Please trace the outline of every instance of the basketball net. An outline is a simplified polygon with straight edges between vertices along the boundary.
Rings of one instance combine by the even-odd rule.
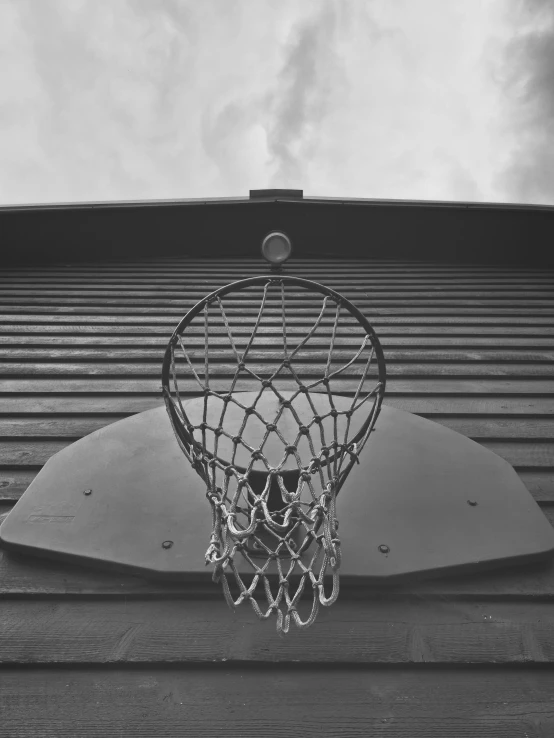
[[[188,312],[174,332],[166,351],[162,376],[165,403],[181,449],[206,486],[212,513],[212,531],[205,557],[207,564],[213,565],[213,580],[221,583],[226,601],[233,608],[248,600],[261,620],[276,614],[278,632],[287,634],[291,620],[301,629],[314,624],[320,605],[330,606],[338,599],[341,552],[336,509],[336,496],[374,428],[380,409],[386,382],[383,354],[377,336],[361,312],[340,294],[311,281],[285,276],[247,278],[211,293]],[[219,348],[212,346],[216,329],[224,338],[233,369],[229,386],[222,392],[210,359]],[[200,422],[190,420],[179,384],[192,379],[204,397],[204,410]],[[311,326],[299,321],[295,297],[307,289],[318,299],[319,313]],[[224,305],[224,297],[246,289],[248,306],[256,305],[257,313],[245,336],[244,314]],[[265,363],[256,343],[268,340],[268,332],[279,345],[271,346],[270,361]],[[350,388],[349,404],[337,403],[332,391],[336,384],[344,390],[345,382]],[[263,429],[255,444],[244,437],[251,418]],[[279,459],[267,459],[266,448],[276,437],[283,446]],[[230,410],[244,414],[239,430],[230,432],[227,422]],[[311,608],[304,620],[298,612],[300,599],[311,590]],[[266,396],[276,398],[277,411],[269,418],[261,410]],[[248,389],[256,388],[253,401],[243,405],[241,387],[246,383]],[[217,400],[221,409],[216,421],[209,419],[209,405]],[[294,431],[285,437],[282,424],[285,414]],[[315,350],[324,340],[326,345],[324,353]],[[346,339],[349,350],[340,349]],[[198,352],[199,335],[204,344]],[[240,466],[238,456],[248,460]],[[220,448],[226,444],[225,459]]]

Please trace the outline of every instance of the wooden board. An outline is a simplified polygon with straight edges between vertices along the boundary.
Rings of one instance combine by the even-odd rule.
[[[0,377],[55,376],[117,376],[122,377],[143,376],[157,378],[161,375],[161,361],[127,362],[94,362],[77,360],[64,362],[56,361],[46,362],[42,361],[30,362],[6,361],[0,363]],[[387,376],[393,378],[398,376],[413,377],[478,377],[549,378],[554,377],[554,363],[469,363],[398,363],[388,362],[387,367]],[[298,362],[293,365],[300,377],[320,377],[322,373],[320,362]],[[238,364],[218,362],[209,373],[215,378],[232,377]],[[364,365],[358,362],[341,374],[341,378],[353,378],[361,376]],[[260,374],[268,371],[268,367],[275,365],[275,361],[266,363],[252,361],[248,366],[251,371]],[[336,371],[343,365],[333,362],[330,371]]]
[[[388,325],[400,326],[415,325],[421,326],[432,325],[464,326],[466,332],[469,326],[525,326],[535,329],[542,326],[551,328],[554,322],[550,316],[497,314],[484,316],[480,315],[451,315],[442,310],[436,315],[413,315],[413,311],[401,316],[379,314],[370,316],[373,327]],[[4,312],[0,314],[0,324],[31,324],[102,325],[122,326],[133,325],[149,326],[154,325],[165,325],[171,333],[177,322],[174,316],[166,317],[160,315],[142,314],[133,316],[109,314],[102,315],[87,313],[76,315],[72,314],[62,315],[53,311],[47,313],[40,311],[33,312],[21,309],[20,311]],[[307,318],[298,318],[290,323],[307,324]],[[175,316],[181,316],[182,312],[175,311]],[[276,320],[275,325],[281,324]]]
[[[45,339],[55,341],[60,337],[68,336],[70,340],[74,340],[73,336],[94,341],[99,337],[114,336],[122,337],[122,340],[137,341],[137,335],[144,339],[154,335],[166,344],[175,325],[168,322],[164,325],[135,325],[127,323],[123,325],[109,325],[62,323],[53,321],[50,325],[45,319],[40,322],[12,320],[0,323],[0,334],[8,343],[12,340],[24,342],[29,335],[35,340]],[[470,325],[430,323],[423,325],[416,325],[411,322],[406,323],[378,324],[374,320],[374,325],[378,326],[379,339],[390,336],[404,338],[413,336],[415,341],[422,337],[436,337],[436,341],[448,340],[448,337],[459,336],[466,338],[481,337],[477,340],[485,340],[488,345],[495,343],[488,338],[498,341],[504,338],[524,337],[537,340],[542,343],[543,339],[550,341],[554,334],[554,326],[539,324],[535,325],[477,324],[473,320]],[[278,334],[279,328],[276,326],[267,328],[267,334]],[[213,335],[223,335],[223,330],[217,327],[212,330]],[[191,332],[202,332],[191,326]],[[246,335],[246,328],[241,335]]]
[[[53,609],[51,601],[5,600],[2,606],[2,631],[0,635],[0,665],[59,664],[147,664],[153,661],[176,665],[235,661],[239,662],[282,663],[291,662],[399,665],[429,663],[438,664],[545,664],[554,662],[554,610],[550,603],[538,603],[531,607],[526,602],[402,601],[384,595],[377,599],[359,602],[341,601],[331,608],[323,608],[314,627],[303,632],[293,629],[285,639],[277,634],[273,622],[259,621],[247,604],[230,613],[222,599],[200,600],[182,599],[164,600],[63,600]]]
[[[554,337],[537,335],[526,337],[501,336],[492,341],[490,336],[462,337],[440,336],[381,336],[379,340],[385,351],[389,352],[394,349],[401,349],[408,353],[412,351],[437,350],[458,352],[481,351],[486,358],[490,352],[510,351],[516,356],[525,356],[528,351],[554,351]],[[132,350],[143,350],[148,354],[155,349],[164,351],[170,336],[169,332],[165,336],[117,335],[43,335],[30,333],[20,335],[0,335],[0,346],[3,355],[14,351],[31,353],[38,349],[43,350],[48,349],[58,351],[62,349],[67,351],[79,349],[98,350],[111,350],[128,348]],[[259,347],[276,347],[283,343],[276,329],[273,335],[268,333],[258,343]],[[223,330],[210,331],[210,345],[220,347],[228,346],[228,341]],[[335,341],[341,348],[355,346],[353,340],[346,335],[338,334]],[[189,337],[189,346],[202,346],[205,339],[199,331]],[[330,333],[313,342],[313,348],[323,349],[329,346]],[[237,344],[246,344],[247,337],[246,332],[237,337]],[[292,335],[299,337],[303,334],[299,331]]]
[[[513,363],[529,365],[554,363],[554,350],[524,347],[519,349],[477,348],[470,350],[459,347],[453,348],[407,347],[397,351],[384,346],[384,353],[387,367],[402,363],[438,363],[436,374],[444,373],[440,366],[442,362],[462,363]],[[162,362],[165,345],[146,349],[139,340],[133,345],[122,348],[76,347],[23,348],[14,346],[8,348],[0,347],[0,364],[16,362],[68,362],[93,361]],[[271,342],[257,341],[250,353],[251,362],[280,361],[284,355],[277,339]],[[297,362],[301,368],[306,361],[325,363],[329,352],[329,343],[314,343],[307,349],[301,350],[297,355]],[[235,360],[227,339],[222,338],[209,343],[208,352],[210,362],[229,363]],[[337,362],[350,360],[361,345],[350,339],[337,339],[332,359]],[[192,342],[187,341],[188,354],[192,361],[203,361],[206,351],[199,339]],[[237,348],[244,350],[247,343],[246,336],[242,341],[236,341]],[[301,342],[298,336],[292,346]]]
[[[110,413],[109,415],[99,414],[78,415],[46,416],[0,415],[0,441],[7,441],[22,438],[29,440],[76,440],[111,423],[126,417],[132,413]],[[486,416],[460,418],[456,416],[442,415],[433,418],[436,422],[475,440],[483,441],[504,439],[529,441],[534,440],[554,442],[554,417],[532,418],[519,415],[512,417],[486,415]],[[418,413],[424,417],[432,414]]]
[[[125,670],[114,665],[103,669],[11,669],[2,674],[3,711],[2,724],[6,735],[21,738],[73,738],[74,734],[87,738],[103,735],[134,738],[188,736],[202,738],[224,735],[230,738],[257,738],[268,733],[278,738],[300,735],[304,738],[385,736],[393,738],[546,738],[554,732],[554,709],[551,698],[554,687],[553,672],[529,667],[511,671],[497,666],[484,670],[474,667],[462,671],[451,668],[357,669],[340,664],[323,669],[318,665],[248,668],[244,665],[225,664],[173,670],[157,664],[141,669]]]
[[[469,379],[440,377],[399,379],[394,377],[387,380],[386,392],[388,397],[399,395],[443,395],[465,397],[472,395],[501,396],[506,397],[514,395],[541,397],[554,395],[554,379],[530,378],[522,379],[499,377],[492,375],[484,378],[478,377]],[[128,394],[147,394],[161,398],[161,382],[155,378],[120,378],[116,376],[108,378],[100,373],[94,376],[86,375],[80,379],[60,374],[56,376],[43,378],[29,376],[25,378],[0,378],[0,395],[39,394],[103,394],[110,393],[115,395]],[[337,393],[355,393],[357,383],[351,380],[337,381],[333,384]],[[198,384],[194,382],[181,382],[182,392],[193,395],[198,393]],[[240,391],[254,390],[259,386],[259,382],[246,380],[238,382]],[[225,390],[229,385],[228,379],[216,379],[211,384],[214,390]],[[291,387],[283,382],[283,388]]]

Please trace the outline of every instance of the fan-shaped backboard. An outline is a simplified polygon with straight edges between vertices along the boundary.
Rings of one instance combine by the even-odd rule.
[[[381,581],[402,576],[417,576],[539,559],[554,552],[554,530],[509,463],[464,436],[418,416],[383,406],[374,431],[339,495],[337,505],[342,553],[341,575]],[[47,462],[0,528],[0,541],[11,549],[93,565],[132,570],[148,576],[180,579],[210,577],[203,561],[211,530],[211,513],[204,486],[179,449],[164,406],[109,425],[64,449]],[[193,416],[202,400],[192,400],[187,407]],[[336,397],[337,406],[347,400]]]

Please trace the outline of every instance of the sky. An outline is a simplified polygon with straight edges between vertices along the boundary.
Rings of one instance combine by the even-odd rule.
[[[0,0],[0,204],[226,197],[248,196],[250,188],[299,188],[309,196],[554,204],[554,2],[550,0]]]

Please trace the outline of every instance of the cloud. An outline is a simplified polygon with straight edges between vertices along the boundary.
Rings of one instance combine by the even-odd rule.
[[[268,134],[268,147],[275,170],[271,185],[276,186],[285,183],[289,186],[301,185],[304,171],[317,149],[318,129],[333,99],[333,88],[337,83],[340,72],[340,63],[335,46],[340,13],[347,13],[336,1],[326,0],[320,4],[321,10],[314,15],[300,22],[292,29],[289,40],[286,45],[282,68],[277,77],[276,88],[271,94],[270,106],[272,111]]]
[[[502,131],[498,121],[499,98],[508,83],[504,75],[499,81],[489,72],[490,50],[501,55],[508,26],[513,38],[514,0],[461,3],[457,0],[263,0],[0,0],[0,203],[237,196],[259,187],[300,187],[309,195],[430,199],[494,199],[513,175],[494,180],[494,172],[507,170],[503,152],[515,142],[513,126]],[[539,140],[538,102],[525,104],[530,123],[519,123]],[[529,156],[530,178],[546,166],[546,156]],[[536,32],[536,13],[531,13],[522,34]]]
[[[523,202],[554,203],[554,6],[550,0],[529,0],[520,4],[518,15],[513,18],[514,26],[518,29],[506,48],[502,61],[504,70],[502,81],[506,95],[506,114],[509,119],[511,150],[509,160],[498,178],[498,185],[508,199]]]

